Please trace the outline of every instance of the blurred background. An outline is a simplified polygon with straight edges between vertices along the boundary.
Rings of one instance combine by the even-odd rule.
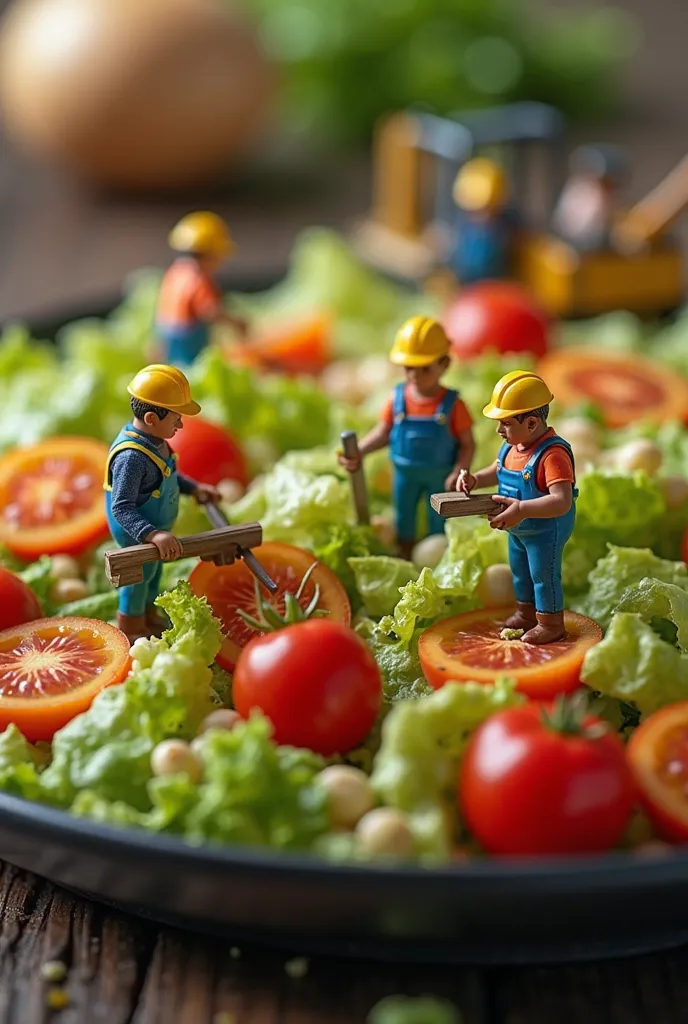
[[[240,248],[232,269],[237,278],[262,282],[283,272],[296,234],[305,225],[320,224],[346,229],[369,209],[371,198],[370,140],[379,116],[415,103],[440,115],[524,99],[549,102],[566,116],[569,148],[583,141],[616,143],[626,148],[631,170],[626,192],[629,202],[649,192],[685,154],[688,71],[684,52],[685,0],[625,0],[624,6],[517,0],[115,0],[0,0],[0,236],[0,319],[89,306],[119,291],[126,275],[137,267],[168,264],[167,233],[174,222],[188,210],[211,207],[227,219]],[[677,229],[688,240],[686,220]]]

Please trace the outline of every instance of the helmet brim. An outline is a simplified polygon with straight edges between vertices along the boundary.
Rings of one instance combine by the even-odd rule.
[[[403,367],[417,368],[432,365],[433,363],[450,355],[450,349],[438,354],[430,355],[411,355],[407,353],[398,352],[392,349],[389,356],[389,360],[395,365]]]
[[[512,418],[516,416],[535,412],[534,408],[519,408],[511,410],[500,408],[490,403],[482,409],[483,415],[488,418],[497,421],[501,421]]]

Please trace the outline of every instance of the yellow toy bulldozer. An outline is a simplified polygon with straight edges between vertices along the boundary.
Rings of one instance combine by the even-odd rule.
[[[372,213],[354,232],[354,245],[369,262],[398,277],[417,283],[428,279],[442,262],[453,217],[452,184],[460,167],[478,153],[498,154],[512,182],[520,223],[515,236],[511,271],[549,315],[560,318],[591,316],[620,308],[646,316],[672,311],[685,302],[684,251],[667,230],[688,203],[688,156],[639,204],[615,217],[609,246],[582,250],[548,230],[532,226],[549,220],[562,178],[564,121],[556,110],[543,104],[521,103],[451,119],[413,111],[391,115],[378,129],[374,152],[374,201]]]

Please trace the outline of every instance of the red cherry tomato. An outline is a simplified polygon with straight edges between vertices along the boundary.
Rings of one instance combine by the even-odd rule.
[[[450,302],[444,311],[443,323],[455,355],[460,358],[473,358],[492,350],[502,353],[512,352],[516,353],[529,352],[540,359],[547,352],[549,343],[549,322],[546,316],[536,305],[526,291],[515,283],[498,281],[485,281],[461,290]]]
[[[324,756],[347,752],[363,741],[374,724],[382,698],[382,684],[379,668],[369,648],[348,626],[323,619],[315,619],[256,637],[242,650],[237,661],[233,681],[233,697],[236,709],[245,719],[257,707],[273,724],[275,742],[313,750]]]
[[[233,479],[244,485],[248,484],[249,476],[245,457],[238,443],[227,430],[217,424],[195,417],[186,417],[183,422],[183,429],[175,435],[172,446],[178,457],[177,467],[180,472],[199,482],[211,485],[216,485],[226,479]]]
[[[621,741],[598,720],[587,716],[579,734],[566,734],[549,726],[543,716],[543,708],[532,702],[491,716],[471,738],[459,774],[459,795],[463,814],[471,831],[489,853],[503,855],[543,855],[599,852],[611,849],[623,835],[634,801],[634,787]],[[600,736],[589,731],[593,725],[601,730]]]
[[[0,631],[31,621],[42,618],[42,611],[37,597],[28,585],[16,575],[8,570],[0,567]]]

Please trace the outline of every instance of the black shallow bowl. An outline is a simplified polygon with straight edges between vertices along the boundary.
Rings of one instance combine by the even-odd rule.
[[[0,856],[11,863],[85,895],[136,914],[240,942],[265,943],[302,954],[319,952],[431,962],[520,963],[591,959],[672,947],[688,941],[688,852],[651,859],[621,854],[587,858],[522,862],[477,861],[442,869],[337,866],[306,857],[290,857],[248,848],[194,847],[174,838],[106,827],[0,793]],[[43,337],[52,335],[63,322],[85,315],[100,315],[114,303],[97,308],[63,312],[34,319],[35,330]],[[236,289],[256,290],[266,282],[231,282]]]

